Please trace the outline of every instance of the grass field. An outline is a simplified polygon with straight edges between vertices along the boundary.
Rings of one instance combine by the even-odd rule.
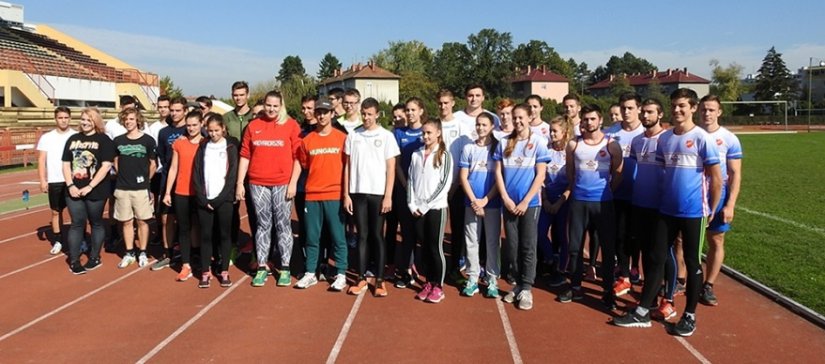
[[[725,264],[751,277],[820,313],[825,315],[825,226],[825,166],[820,159],[825,148],[825,133],[802,133],[782,135],[739,135],[744,151],[742,188],[738,202],[732,231],[726,237],[726,259]]]

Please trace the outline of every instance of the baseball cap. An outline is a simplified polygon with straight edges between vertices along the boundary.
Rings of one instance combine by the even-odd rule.
[[[333,107],[328,97],[321,97],[315,102],[315,106],[314,108],[315,110],[322,109],[329,110],[333,110]]]

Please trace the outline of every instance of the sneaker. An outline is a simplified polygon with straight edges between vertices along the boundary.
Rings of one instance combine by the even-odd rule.
[[[523,290],[516,299],[518,300],[518,308],[522,310],[528,310],[532,309],[533,305],[533,298],[531,290]]]
[[[495,298],[499,297],[499,291],[497,285],[493,283],[488,284],[485,294],[487,298]]]
[[[146,253],[140,253],[140,255],[138,257],[138,266],[142,268],[148,265],[148,258],[146,255]]]
[[[630,272],[630,280],[632,284],[637,284],[637,285],[641,283],[641,275],[638,269],[639,268],[632,268]]]
[[[314,273],[307,272],[301,277],[295,285],[294,287],[300,289],[305,289],[318,283],[318,279],[316,277]]]
[[[375,275],[371,270],[367,270],[365,273],[365,277],[372,278],[376,277],[375,276]]]
[[[204,273],[201,277],[201,278],[198,285],[199,288],[208,288],[210,287],[211,275],[210,273]]]
[[[685,314],[681,318],[674,326],[672,326],[671,332],[676,335],[685,337],[690,336],[694,333],[696,325],[695,320],[690,318]]]
[[[84,266],[84,267],[86,271],[90,271],[94,270],[98,268],[102,265],[100,258],[96,258],[94,259],[89,259],[85,265]]]
[[[561,286],[565,284],[566,280],[562,274],[558,273],[553,273],[547,281],[548,286],[553,288]]]
[[[620,278],[613,284],[613,294],[617,297],[627,294],[631,289],[632,285],[629,278]]]
[[[516,287],[513,289],[504,296],[502,300],[506,303],[513,303],[516,301],[516,297],[521,293],[521,289],[520,287]]]
[[[220,286],[225,288],[227,287],[231,287],[233,283],[230,278],[228,271],[225,271],[220,274],[217,278],[220,284]]]
[[[86,269],[78,262],[75,262],[70,265],[70,271],[75,275],[79,275],[84,274],[86,273]]]
[[[48,252],[52,255],[56,255],[62,252],[62,244],[59,242],[55,242],[50,251]]]
[[[627,312],[622,316],[616,317],[613,318],[612,322],[615,326],[624,327],[630,327],[647,328],[651,327],[650,311],[644,315],[639,315],[635,309]]]
[[[337,292],[343,291],[346,287],[347,282],[346,281],[346,276],[343,274],[336,274],[333,282],[330,286],[330,290]]]
[[[596,269],[594,266],[590,266],[586,271],[584,278],[585,281],[594,282],[597,280]]]
[[[285,269],[284,270],[280,270],[278,279],[276,283],[277,286],[281,286],[282,287],[291,285],[291,280],[290,271]],[[317,284],[317,279],[316,282]]]
[[[400,274],[399,278],[395,280],[394,286],[397,288],[402,289],[409,287],[407,286],[412,286],[413,283],[412,278],[408,273],[404,272]]]
[[[328,269],[328,265],[326,264],[322,264],[319,266],[317,280],[320,281],[326,281],[327,279],[325,272],[326,273]]]
[[[685,284],[681,283],[677,283],[677,284],[674,291],[674,296],[678,296],[683,295],[685,294],[686,288]]]
[[[714,293],[712,285],[705,284],[700,294],[699,299],[700,297],[700,302],[706,305],[713,306],[718,306],[718,301]]]
[[[665,321],[672,318],[676,316],[677,312],[671,302],[670,302],[663,298],[660,302],[658,306],[655,310],[651,311],[651,315],[656,319]]]
[[[125,254],[117,267],[120,269],[123,269],[136,262],[136,259],[134,255],[130,254]]]
[[[583,297],[583,293],[581,288],[575,289],[571,287],[558,296],[558,300],[562,303],[568,303],[572,301],[580,301]]]
[[[478,284],[471,281],[467,281],[464,287],[461,292],[461,294],[465,296],[470,297],[474,296],[475,294],[479,292]]]
[[[517,284],[517,281],[515,277],[509,274],[505,276],[505,280],[509,285],[514,286]]]
[[[434,303],[438,303],[442,301],[445,297],[445,295],[442,289],[439,285],[432,285],[432,287],[426,299],[426,302]]]
[[[385,297],[389,294],[388,293],[386,289],[385,282],[381,282],[377,283],[375,288],[374,295],[376,297]]]
[[[358,295],[368,290],[368,285],[366,280],[362,279],[355,285],[354,286],[350,286],[347,293],[353,295]]]
[[[417,299],[423,301],[425,301],[429,295],[431,290],[432,290],[433,286],[430,282],[424,284],[421,291],[414,297]]]
[[[169,257],[165,257],[155,262],[150,268],[150,270],[154,271],[161,270],[169,266],[171,261]]]
[[[258,269],[253,279],[252,280],[251,285],[254,287],[260,287],[264,286],[267,279],[267,271],[264,269]]]
[[[237,246],[232,246],[230,251],[229,264],[230,265],[234,266],[237,259],[240,254]]]
[[[191,267],[187,265],[183,265],[180,272],[179,273],[176,278],[176,281],[181,282],[185,281],[192,277],[192,272]]]

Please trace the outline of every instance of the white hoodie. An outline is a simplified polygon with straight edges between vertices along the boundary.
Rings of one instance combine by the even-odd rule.
[[[414,213],[418,210],[422,215],[433,209],[442,209],[448,207],[448,194],[452,181],[452,169],[453,161],[449,152],[445,153],[441,164],[437,169],[433,164],[433,159],[438,153],[439,148],[437,145],[430,155],[425,158],[425,146],[419,149],[412,154],[409,170],[409,179],[407,200],[410,211]]]

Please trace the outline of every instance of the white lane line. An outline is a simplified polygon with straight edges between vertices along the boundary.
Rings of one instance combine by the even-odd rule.
[[[501,320],[506,336],[513,361],[516,364],[521,364],[523,363],[513,331],[507,314],[505,310],[504,306],[500,299],[495,299],[496,303]]]
[[[31,214],[37,213],[48,210],[47,208],[39,209],[34,209],[34,206],[33,209],[24,213],[19,214],[2,218],[0,218],[0,222],[9,220],[14,219],[18,217],[25,216]],[[18,211],[22,211],[22,209],[11,211],[5,213],[13,213]]]
[[[58,258],[65,257],[63,254],[59,254],[38,262],[32,264],[18,269],[14,271],[4,274],[0,277],[0,279],[2,279],[15,274],[37,266]]]
[[[36,235],[37,232],[35,231],[33,232],[24,233],[13,237],[12,237],[2,240],[0,240],[0,244],[2,244],[21,238],[31,235]]]
[[[1,342],[38,323],[68,308],[77,303],[82,301],[115,284],[146,268],[144,267],[132,271],[114,280],[67,303],[35,319],[0,337],[0,342]],[[150,266],[156,261],[154,260],[146,266]]]
[[[738,205],[737,209],[748,213],[769,219],[787,224],[795,227],[813,232],[823,236],[825,236],[825,229],[804,224],[788,219],[777,216],[771,214],[749,209]]]
[[[705,364],[711,364],[711,362],[706,358],[696,349],[689,343],[683,338],[679,336],[674,336],[674,338],[688,350],[700,363]]]
[[[336,341],[327,358],[326,363],[329,364],[335,363],[346,338],[361,304],[366,293],[362,293],[357,297],[345,322],[341,329]]]
[[[244,282],[248,277],[248,275],[244,275],[241,279],[236,282],[229,288],[202,309],[174,332],[161,342],[145,355],[136,362],[137,363],[141,364],[145,363],[166,347],[170,343],[181,334],[190,327],[216,305]]]

